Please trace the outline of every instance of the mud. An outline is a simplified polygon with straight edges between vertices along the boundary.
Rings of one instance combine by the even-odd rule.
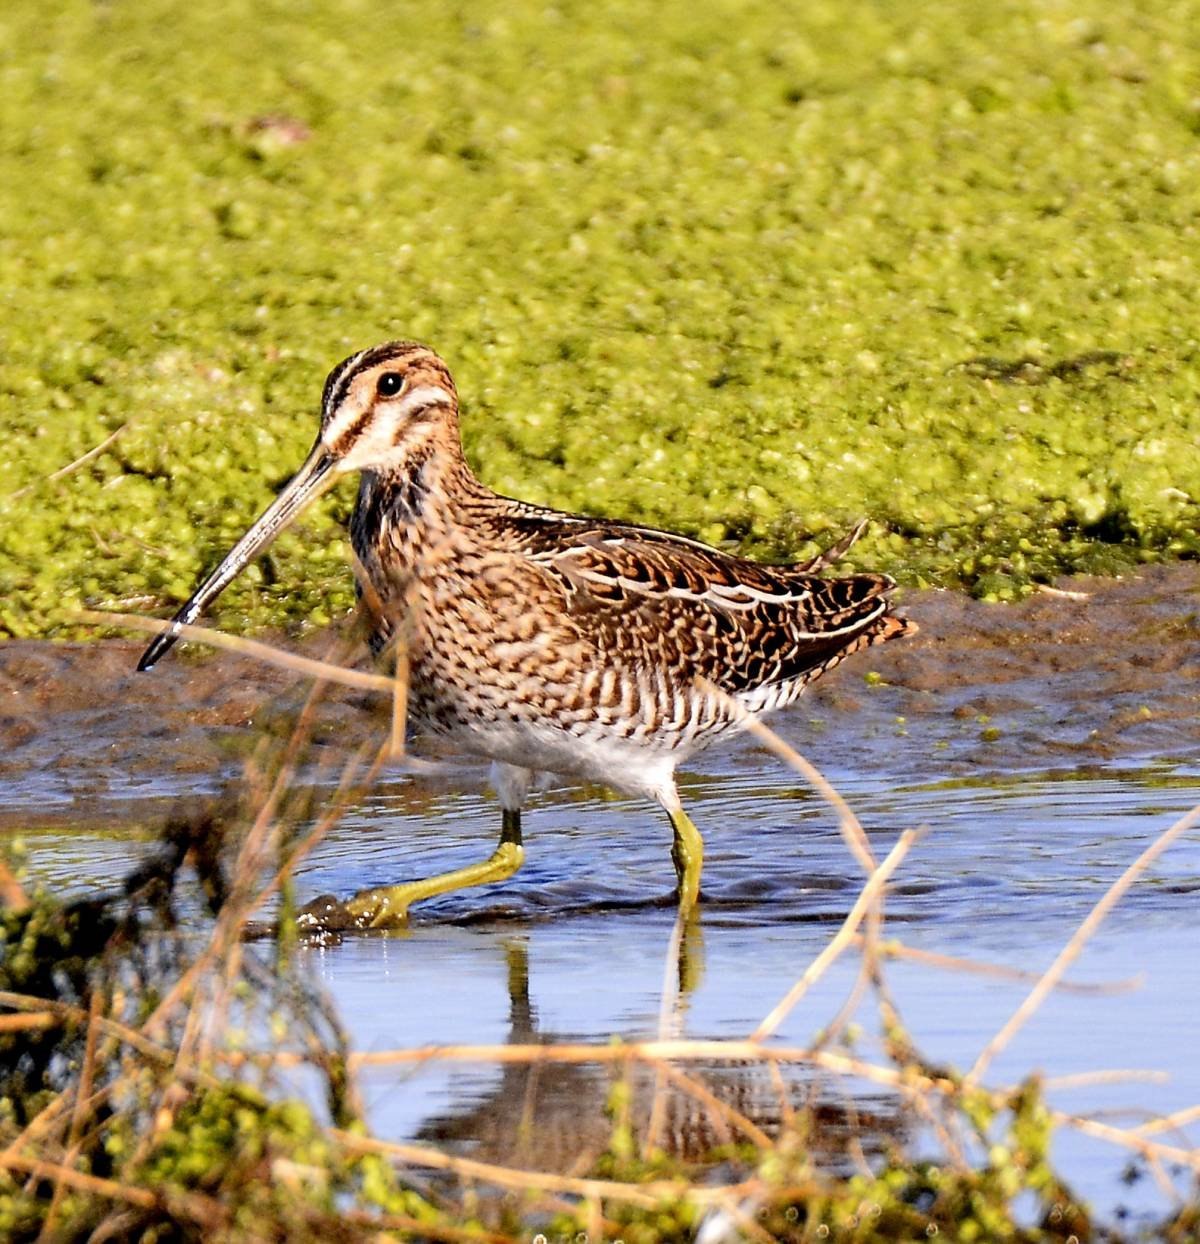
[[[1200,565],[1184,562],[1123,579],[1071,579],[1018,605],[997,607],[944,591],[910,594],[902,606],[922,627],[917,638],[872,651],[840,667],[776,722],[817,761],[841,770],[877,766],[879,747],[887,748],[887,767],[908,782],[1031,770],[1087,770],[1125,760],[1194,758],[1200,748]],[[235,775],[259,731],[286,721],[307,690],[307,682],[239,656],[183,653],[144,675],[134,672],[142,641],[103,640],[92,643],[11,642],[0,646],[0,829],[144,821],[179,795],[209,791]],[[331,749],[352,746],[387,721],[387,704],[362,692],[337,692],[322,714],[321,736]],[[326,633],[302,645],[307,654],[321,655],[332,646]]]

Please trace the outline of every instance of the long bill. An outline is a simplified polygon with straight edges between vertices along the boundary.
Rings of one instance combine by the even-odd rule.
[[[326,490],[337,478],[336,461],[319,440],[305,462],[272,503],[253,524],[172,619],[170,628],[158,635],[147,648],[137,667],[139,671],[150,670],[177,641],[180,627],[193,623],[245,567],[312,501]]]

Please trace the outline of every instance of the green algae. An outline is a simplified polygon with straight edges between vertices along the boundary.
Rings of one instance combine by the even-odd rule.
[[[66,634],[77,605],[155,609],[178,603],[299,463],[313,435],[323,373],[350,350],[393,336],[422,338],[444,353],[460,382],[468,454],[488,484],[522,498],[665,525],[766,558],[803,556],[864,514],[876,521],[850,562],[1005,600],[1063,571],[1118,573],[1143,561],[1200,553],[1200,331],[1195,313],[1200,220],[1200,3],[1160,0],[1121,9],[1097,1],[812,3],[789,10],[755,0],[663,4],[318,2],[307,3],[59,3],[0,12],[0,414],[8,447],[0,466],[0,635]],[[345,486],[227,593],[224,626],[323,622],[348,608],[352,587],[337,529],[351,502]],[[48,477],[121,430],[105,450],[60,479]]]

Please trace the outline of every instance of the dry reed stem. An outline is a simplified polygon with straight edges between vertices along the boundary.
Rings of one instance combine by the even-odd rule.
[[[383,602],[370,576],[354,548],[353,543],[349,542],[343,546],[347,560],[355,579],[359,594],[359,606],[362,614],[366,615],[372,625],[377,628],[383,627],[386,617]]]
[[[1085,601],[1091,599],[1091,593],[1056,588],[1046,584],[1038,583],[1033,586],[1035,591],[1052,597],[1076,601]]]
[[[342,817],[350,803],[371,785],[389,758],[392,743],[389,738],[376,751],[375,758],[359,780],[371,743],[366,741],[347,762],[329,808],[319,819],[303,840],[293,848],[282,865],[260,890],[248,915],[253,915],[267,898],[282,886],[287,877],[304,858],[319,844]]]
[[[367,761],[372,744],[368,741],[363,743],[347,761],[328,809],[317,821],[301,843],[289,854],[287,862],[263,888],[254,903],[254,910],[284,881],[287,872],[308,854],[342,818],[350,804],[357,799],[371,786],[388,759],[388,742],[376,749],[375,756],[368,766]]]
[[[387,647],[394,653],[393,705],[389,758],[393,763],[405,759],[407,715],[410,681],[410,636],[414,611],[418,603],[415,581],[406,588],[403,613],[395,625],[392,638]],[[347,547],[347,555],[358,587],[361,613],[369,619],[370,627],[381,634],[386,628],[386,611],[381,597],[352,545]]]
[[[1038,982],[1043,974],[997,964],[911,947],[894,938],[879,943],[878,952],[882,958],[906,959],[931,966],[1018,982]],[[1133,991],[1144,986],[1144,976],[1140,975],[1121,980],[1097,984],[1060,981],[1054,987],[1059,991],[1083,995],[1108,995]],[[854,944],[861,945],[864,940],[861,935],[854,935]]]
[[[876,871],[877,863],[869,838],[851,807],[821,771],[771,729],[751,714],[736,700],[707,679],[698,679],[698,684],[710,693],[716,695],[753,736],[809,782],[834,810],[838,817],[839,832],[868,877]],[[851,1015],[858,1004],[863,978],[869,979],[881,996],[881,1003],[887,999],[875,949],[883,923],[883,900],[881,892],[868,907],[863,952],[863,964],[859,980],[846,1003],[835,1018],[833,1031]]]
[[[930,1076],[907,1067],[902,1069],[875,1064],[841,1053],[803,1047],[765,1046],[761,1041],[746,1039],[685,1039],[623,1043],[542,1045],[536,1044],[427,1046],[404,1050],[355,1052],[347,1058],[351,1069],[382,1066],[413,1065],[442,1061],[526,1064],[540,1062],[572,1064],[612,1064],[634,1059],[676,1062],[756,1062],[803,1063],[903,1091],[932,1091],[952,1096],[958,1091],[956,1083],[948,1078]],[[233,1066],[256,1061],[283,1066],[297,1065],[302,1057],[292,1052],[231,1055],[225,1059]]]
[[[398,629],[395,647],[395,658],[393,680],[392,726],[390,739],[389,760],[397,761],[405,757],[408,696],[409,692],[410,668],[409,649],[407,640]]]
[[[414,616],[419,604],[415,581],[410,583],[405,592],[404,609],[402,615],[395,623],[390,647],[394,654],[393,693],[390,759],[395,763],[406,756],[406,736],[411,670],[411,638]],[[357,570],[363,569],[355,558]]]
[[[868,1180],[873,1176],[861,1144],[861,1122],[855,1100],[844,1084],[838,1084],[839,1093],[848,1126],[848,1132],[846,1143],[852,1161],[860,1176]]]
[[[738,1228],[744,1237],[756,1241],[760,1244],[778,1244],[778,1239],[770,1234],[733,1197],[718,1199],[712,1208],[728,1215]]]
[[[49,474],[41,480],[36,480],[10,494],[10,500],[16,500],[26,495],[41,483],[57,481],[102,454],[131,424],[127,420],[101,442],[73,461]]]
[[[100,1032],[101,1008],[101,997],[99,989],[93,988],[89,999],[88,1026],[85,1041],[85,1048],[68,1135],[68,1148],[73,1149],[82,1133],[86,1116],[85,1105],[92,1094],[96,1060],[96,1049]]]
[[[1127,1083],[1132,1082],[1163,1084],[1170,1082],[1170,1075],[1166,1072],[1148,1069],[1105,1069],[1040,1078],[1042,1087],[1047,1090],[1059,1090],[1103,1084]]]
[[[1194,1105],[1165,1116],[1163,1116],[1138,1126],[1132,1129],[1143,1136],[1160,1132],[1178,1129],[1200,1120],[1200,1105]]]
[[[349,669],[298,655],[264,643],[193,625],[185,625],[177,628],[181,638],[238,653],[267,664],[312,678],[322,679],[356,689],[393,694],[393,678]],[[73,613],[79,620],[92,625],[121,627],[156,634],[162,633],[173,627],[169,621],[119,613],[110,613],[84,609]]]
[[[784,1128],[791,1128],[795,1123],[796,1112],[791,1101],[791,1096],[777,1061],[771,1060],[767,1064],[771,1080],[778,1096],[780,1107],[780,1120]]]
[[[270,846],[277,836],[274,818],[298,762],[303,739],[307,737],[321,695],[328,680],[320,676],[311,688],[287,742],[278,771],[238,852],[232,891],[217,918],[207,946],[180,976],[143,1025],[143,1033],[152,1034],[160,1032],[173,1011],[196,987],[202,975],[220,958],[228,958],[231,949],[267,892],[260,890],[255,894],[252,887],[270,853]],[[189,1043],[187,1032],[178,1049],[182,1060]],[[189,1031],[199,1007],[189,1013]]]
[[[410,1166],[449,1171],[465,1179],[478,1181],[493,1186],[537,1192],[556,1192],[577,1197],[619,1201],[650,1209],[668,1200],[687,1200],[697,1204],[707,1204],[731,1195],[745,1195],[761,1186],[756,1178],[732,1185],[697,1188],[682,1180],[659,1180],[638,1184],[607,1180],[582,1178],[511,1168],[445,1153],[430,1147],[359,1136],[337,1128],[327,1128],[324,1135],[350,1152],[378,1154]]]
[[[6,860],[0,854],[0,906],[16,913],[23,911],[28,907],[29,901],[24,889],[11,870]]]
[[[681,1181],[651,1185],[631,1185],[614,1181],[589,1179],[516,1169],[449,1154],[434,1148],[359,1136],[332,1127],[325,1131],[329,1138],[351,1152],[381,1155],[410,1166],[449,1171],[461,1177],[482,1182],[490,1185],[536,1192],[554,1192],[605,1199],[618,1199],[645,1208],[654,1208],[662,1198],[679,1196],[687,1187]]]
[[[85,1108],[92,1091],[99,1026],[101,996],[99,989],[93,988],[89,999],[88,1024],[85,1040],[85,1048],[78,1083],[74,1090],[74,1099],[62,1165],[71,1168],[78,1154],[78,1146],[87,1116]],[[54,1239],[54,1222],[67,1185],[56,1175],[50,1202],[37,1239],[50,1241]]]
[[[514,1237],[480,1228],[455,1227],[450,1225],[399,1214],[373,1214],[368,1211],[340,1210],[339,1217],[352,1224],[370,1229],[403,1231],[407,1238],[444,1240],[454,1244],[518,1244]],[[379,1244],[385,1244],[384,1237],[380,1237]]]
[[[830,1022],[824,1026],[814,1042],[817,1047],[823,1047],[834,1043],[857,1012],[869,988],[878,978],[876,967],[866,953],[861,958],[854,982],[849,993]],[[862,935],[858,933],[851,938],[851,945],[864,946],[869,940]]]
[[[0,1015],[0,1034],[23,1031],[46,1030],[61,1026],[64,1021],[61,1017],[51,1012],[43,1011],[11,1015]],[[38,999],[39,1005],[44,1000]]]
[[[663,1075],[684,1092],[719,1116],[713,1119],[714,1125],[726,1132],[725,1124],[739,1131],[757,1147],[765,1151],[773,1150],[775,1145],[771,1138],[745,1115],[718,1097],[702,1082],[664,1061],[654,1060],[653,1065],[662,1070]]]
[[[144,1057],[162,1066],[174,1066],[176,1056],[172,1050],[149,1039],[145,1034],[108,1017],[98,1016],[96,1022],[103,1034],[114,1038]],[[71,1004],[4,991],[0,991],[0,1005],[21,1011],[41,1009],[53,1012],[60,1017],[60,1022],[72,1021],[82,1023],[88,1020],[88,1012]],[[209,1088],[220,1087],[221,1081],[202,1070],[189,1071],[188,1079]]]
[[[1180,1202],[1178,1191],[1164,1166],[1162,1153],[1153,1149],[1148,1150],[1139,1150],[1140,1155],[1146,1163],[1147,1167],[1159,1190],[1168,1201]],[[1080,1119],[1090,1125],[1098,1125],[1102,1128],[1113,1126],[1103,1123],[1097,1119],[1085,1116]],[[1099,1139],[1112,1142],[1114,1137],[1098,1135],[1089,1129],[1082,1129]],[[1117,1134],[1127,1134],[1127,1129],[1114,1128]]]
[[[174,1193],[168,1199],[146,1189],[85,1173],[64,1165],[5,1153],[0,1155],[0,1168],[24,1172],[37,1179],[58,1181],[65,1186],[148,1210],[170,1205],[196,1223],[207,1227],[226,1219],[225,1209],[216,1200],[200,1193]]]
[[[251,892],[269,856],[276,853],[280,828],[275,821],[285,793],[293,784],[305,743],[309,740],[317,709],[326,688],[326,679],[320,678],[313,683],[290,733],[273,782],[238,853],[233,891],[218,917],[218,927],[225,923],[228,938],[239,937],[247,921],[263,898],[263,891]],[[353,767],[355,756],[347,764],[347,771]],[[219,940],[214,933],[213,944]]]
[[[851,941],[854,933],[884,885],[922,834],[922,830],[905,830],[882,863],[873,872],[864,886],[838,932],[810,964],[784,997],[775,1005],[750,1036],[750,1041],[763,1041],[770,1037],[808,990],[824,973]]]
[[[60,1093],[50,1101],[0,1153],[6,1156],[11,1156],[20,1152],[25,1146],[44,1139],[57,1121],[61,1125],[61,1117],[73,1104],[73,1094],[68,1090]],[[111,1093],[111,1086],[106,1086],[92,1095],[86,1104],[87,1110],[92,1111]]]
[[[590,1241],[602,1242],[604,1236],[605,1222],[602,1203],[600,1199],[595,1197],[584,1198],[586,1229],[586,1238]]]
[[[1178,1163],[1200,1176],[1200,1148],[1187,1149],[1146,1139],[1140,1128],[1121,1128],[1095,1120],[1056,1110],[1052,1110],[1051,1115],[1055,1123],[1065,1125],[1091,1136],[1137,1152],[1148,1159],[1155,1159]]]
[[[25,1173],[44,1180],[56,1180],[66,1186],[113,1200],[119,1200],[146,1210],[156,1208],[160,1203],[158,1196],[150,1191],[81,1172],[69,1167],[5,1152],[0,1155],[0,1168]]]
[[[933,1109],[933,1104],[920,1094],[915,1094],[910,1099],[910,1103],[915,1112],[922,1116],[937,1136],[951,1162],[959,1173],[966,1173],[971,1168],[962,1141],[962,1131],[958,1124],[958,1118],[951,1113],[945,1119],[939,1118],[938,1112]]]
[[[964,1088],[971,1088],[976,1084],[995,1058],[1036,1011],[1110,911],[1146,868],[1178,838],[1200,822],[1200,805],[1196,806],[1166,830],[1124,871],[1095,905],[1041,978],[1005,1024],[987,1044],[964,1079]]]
[[[360,783],[356,783],[370,745],[365,743],[347,762],[329,807],[306,837],[268,881],[253,894],[241,879],[257,877],[278,834],[274,819],[283,796],[292,779],[300,751],[326,683],[341,681],[337,673],[355,674],[334,663],[297,658],[316,679],[288,740],[283,760],[242,845],[235,868],[235,889],[219,915],[206,951],[190,964],[145,1023],[144,1032],[157,1033],[180,1002],[192,992],[202,974],[221,956],[229,960],[230,952],[252,915],[283,882],[295,865],[316,846],[340,819],[352,799],[374,780],[389,754],[391,739],[382,747]],[[254,659],[268,659],[262,653],[279,651],[248,641],[217,645],[245,652]],[[396,688],[398,680],[365,675],[376,680],[375,689]]]
[[[852,853],[868,875],[878,866],[868,837],[850,806],[835,788],[815,766],[766,725],[751,714],[736,700],[708,679],[698,678],[697,685],[720,700],[745,727],[748,733],[752,734],[772,752],[805,778],[837,813],[840,831]]]

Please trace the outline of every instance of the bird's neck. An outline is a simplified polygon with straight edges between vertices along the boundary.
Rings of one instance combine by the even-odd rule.
[[[427,558],[443,555],[470,526],[469,514],[496,502],[496,496],[476,478],[456,441],[453,446],[432,443],[410,456],[402,470],[362,473],[357,503],[351,522],[351,534],[355,550],[373,580],[396,580],[414,573]]]

